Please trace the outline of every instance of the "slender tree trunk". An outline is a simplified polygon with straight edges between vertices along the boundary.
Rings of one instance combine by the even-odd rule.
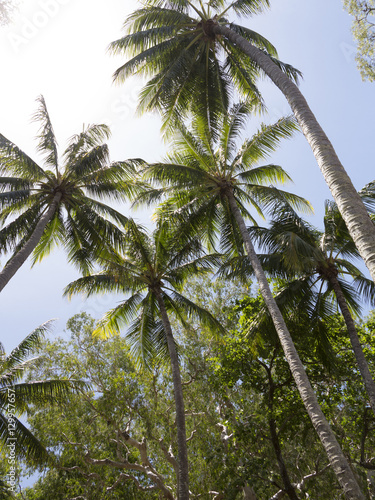
[[[271,436],[271,440],[275,453],[284,487],[283,489],[290,499],[291,500],[299,500],[295,489],[290,479],[288,471],[284,461],[275,419],[274,418],[274,395],[276,387],[272,377],[271,368],[261,362],[260,364],[263,366],[267,374],[269,385],[269,407],[270,415],[268,421]]]
[[[279,440],[276,425],[274,418],[269,418],[269,424],[271,436],[271,441],[274,449],[278,464],[282,481],[284,485],[283,491],[287,494],[290,500],[299,500],[295,489],[290,480],[289,476],[283,457]]]
[[[253,268],[261,293],[272,319],[291,371],[303,402],[314,427],[326,451],[328,458],[347,499],[356,500],[364,500],[364,496],[361,491],[353,473],[330,426],[321,409],[313,389],[311,385],[287,327],[270,289],[267,279],[255,251],[243,218],[232,193],[228,191],[227,196],[231,210],[241,232],[247,253]]]
[[[362,201],[340,161],[331,143],[298,88],[265,53],[254,46],[249,42],[226,26],[215,24],[213,28],[214,33],[225,37],[237,46],[248,56],[256,62],[282,92],[288,101],[295,116],[312,150],[328,186],[360,254],[369,270],[373,280],[375,281],[375,228]]]
[[[330,282],[332,285],[341,311],[345,321],[351,343],[360,372],[363,379],[369,400],[373,412],[375,415],[375,384],[370,371],[359,339],[354,321],[349,309],[345,298],[339,283],[335,276],[330,277]]]
[[[39,242],[48,223],[49,223],[56,211],[62,195],[59,191],[55,195],[46,213],[41,217],[34,230],[31,236],[20,250],[10,258],[0,273],[0,293],[6,285],[31,254]]]
[[[162,320],[167,339],[168,347],[171,361],[172,373],[176,411],[177,439],[178,447],[178,500],[189,500],[189,476],[186,437],[185,412],[181,377],[178,358],[174,339],[168,315],[165,306],[161,290],[159,289],[154,291],[159,305]]]

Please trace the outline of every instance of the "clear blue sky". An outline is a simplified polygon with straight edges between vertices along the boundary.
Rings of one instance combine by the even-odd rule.
[[[123,19],[138,5],[135,1],[122,0],[28,0],[23,2],[13,24],[0,30],[0,53],[2,64],[0,103],[0,132],[37,160],[34,137],[37,131],[30,118],[36,107],[35,99],[40,94],[44,95],[59,144],[63,148],[67,138],[81,130],[83,124],[107,122],[111,127],[113,135],[109,143],[112,161],[141,156],[150,161],[159,160],[166,150],[160,139],[158,117],[149,115],[139,119],[134,116],[137,94],[142,82],[134,80],[121,87],[112,85],[112,73],[122,62],[122,58],[112,58],[105,52],[109,43],[120,36]],[[351,19],[343,9],[341,0],[275,0],[270,12],[241,22],[267,37],[278,49],[280,59],[292,64],[303,72],[304,78],[300,86],[312,109],[334,145],[341,160],[358,189],[375,178],[372,150],[373,141],[374,85],[362,82],[355,64],[355,47],[350,30]],[[56,335],[62,332],[69,317],[83,309],[98,317],[115,303],[112,298],[100,297],[84,302],[79,297],[70,302],[61,298],[64,285],[79,276],[74,268],[68,265],[63,252],[58,251],[32,269],[27,262],[0,295],[1,330],[0,338],[8,352],[35,327],[49,319],[58,318],[54,331]],[[320,226],[324,201],[330,194],[307,143],[302,135],[286,143],[272,160],[281,164],[292,176],[294,183],[289,189],[307,198],[313,203],[316,215],[310,221]],[[283,95],[265,80],[261,85],[270,115],[264,120],[270,122],[290,112]],[[149,220],[149,214],[135,214],[144,222]],[[248,134],[256,130],[249,124]],[[1,256],[0,265],[6,261]]]

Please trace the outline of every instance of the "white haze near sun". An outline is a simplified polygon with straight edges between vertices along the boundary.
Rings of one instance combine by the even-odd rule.
[[[110,56],[107,52],[108,44],[121,36],[123,20],[141,4],[127,0],[27,0],[21,2],[12,24],[0,29],[0,51],[2,71],[0,82],[0,132],[39,162],[43,160],[35,153],[37,126],[30,120],[36,109],[36,97],[44,95],[59,145],[62,151],[68,138],[82,129],[83,124],[106,123],[111,126],[110,152],[112,161],[140,157],[148,161],[156,161],[162,158],[168,148],[160,138],[160,122],[157,115],[135,116],[137,96],[143,82],[135,78],[122,85],[113,85],[112,73],[124,62],[124,58]],[[375,178],[372,146],[374,139],[374,85],[362,82],[355,64],[355,47],[350,30],[351,18],[343,9],[341,0],[273,0],[271,12],[241,22],[264,35],[278,48],[280,59],[293,65],[303,72],[304,78],[300,86],[312,109],[331,140],[358,190]],[[68,318],[84,309],[98,319],[122,297],[95,297],[87,301],[79,296],[70,301],[62,298],[63,288],[80,274],[67,262],[63,251],[56,250],[32,270],[28,261],[2,292],[0,298],[1,327],[0,340],[8,351],[36,327],[47,320],[57,318],[52,335],[61,335]],[[315,215],[308,220],[320,228],[325,201],[330,195],[313,156],[304,138],[300,135],[285,143],[271,161],[281,164],[293,178],[294,183],[287,188],[308,198],[314,206]],[[271,83],[265,81],[260,83],[270,114],[262,119],[269,123],[290,112],[285,99]],[[151,227],[151,213],[141,209],[131,215],[143,224]],[[255,132],[258,120],[246,128],[249,135]],[[118,207],[128,214],[129,206]],[[0,266],[4,265],[6,259],[1,255]]]

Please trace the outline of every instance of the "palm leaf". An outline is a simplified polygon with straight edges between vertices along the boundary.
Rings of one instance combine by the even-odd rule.
[[[56,169],[57,173],[58,165],[57,143],[44,98],[40,95],[37,100],[39,103],[39,107],[33,117],[34,121],[40,122],[40,132],[37,137],[39,140],[37,150],[45,156],[45,160],[47,165]]]
[[[13,349],[9,355],[7,356],[6,360],[2,362],[2,369],[8,370],[25,361],[29,354],[39,347],[44,336],[51,329],[52,321],[48,321],[43,324],[35,329],[23,340],[19,343],[17,347]]]
[[[354,285],[361,296],[368,302],[373,306],[375,306],[375,283],[371,280],[361,275],[356,275],[354,279]]]
[[[32,463],[37,464],[46,464],[47,462],[51,462],[52,458],[46,449],[34,435],[26,428],[22,422],[15,417],[14,420],[14,434],[10,436],[8,428],[8,422],[0,412],[0,444],[4,447],[8,443],[17,443],[15,449],[16,457],[20,459],[26,459]]]
[[[96,124],[85,127],[81,133],[73,135],[69,140],[68,145],[63,154],[66,165],[74,165],[83,161],[86,154],[97,148],[100,150],[100,146],[103,146],[102,142],[110,138],[110,130],[108,126],[104,124]]]
[[[275,151],[283,139],[291,138],[298,128],[298,127],[294,118],[290,116],[281,118],[273,124],[269,125],[261,124],[261,126],[257,133],[249,140],[244,143],[240,151],[241,162],[249,167],[258,162],[267,159],[271,153]]]
[[[65,234],[63,221],[59,213],[56,213],[52,220],[48,224],[40,240],[34,250],[32,256],[32,266],[34,266],[37,262],[41,262],[44,257],[48,256],[55,246],[60,243],[63,243]]]
[[[17,412],[20,414],[24,413],[27,409],[28,405],[34,404],[35,405],[55,403],[61,401],[66,401],[69,396],[78,392],[81,392],[89,389],[90,387],[87,383],[77,380],[71,380],[55,379],[57,380],[38,381],[34,381],[16,384],[12,386],[17,403]]]
[[[0,173],[7,173],[24,179],[32,182],[39,181],[45,178],[45,174],[42,168],[36,163],[25,153],[14,144],[1,134],[0,135]]]

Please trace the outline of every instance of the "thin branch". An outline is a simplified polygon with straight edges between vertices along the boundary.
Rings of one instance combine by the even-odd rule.
[[[176,478],[178,475],[178,463],[174,455],[173,456],[171,445],[168,450],[162,438],[160,438],[158,442],[161,449],[166,459],[172,466],[176,475]]]
[[[195,428],[191,433],[191,435],[186,440],[187,443],[192,440],[197,431]]]
[[[141,485],[136,477],[128,474],[122,473],[121,472],[119,476],[117,479],[114,484],[110,487],[107,487],[106,490],[107,492],[111,491],[117,487],[120,483],[126,480],[130,480],[134,482],[139,490],[142,491],[153,491],[157,490],[157,488],[154,484],[154,486],[143,486]]]

